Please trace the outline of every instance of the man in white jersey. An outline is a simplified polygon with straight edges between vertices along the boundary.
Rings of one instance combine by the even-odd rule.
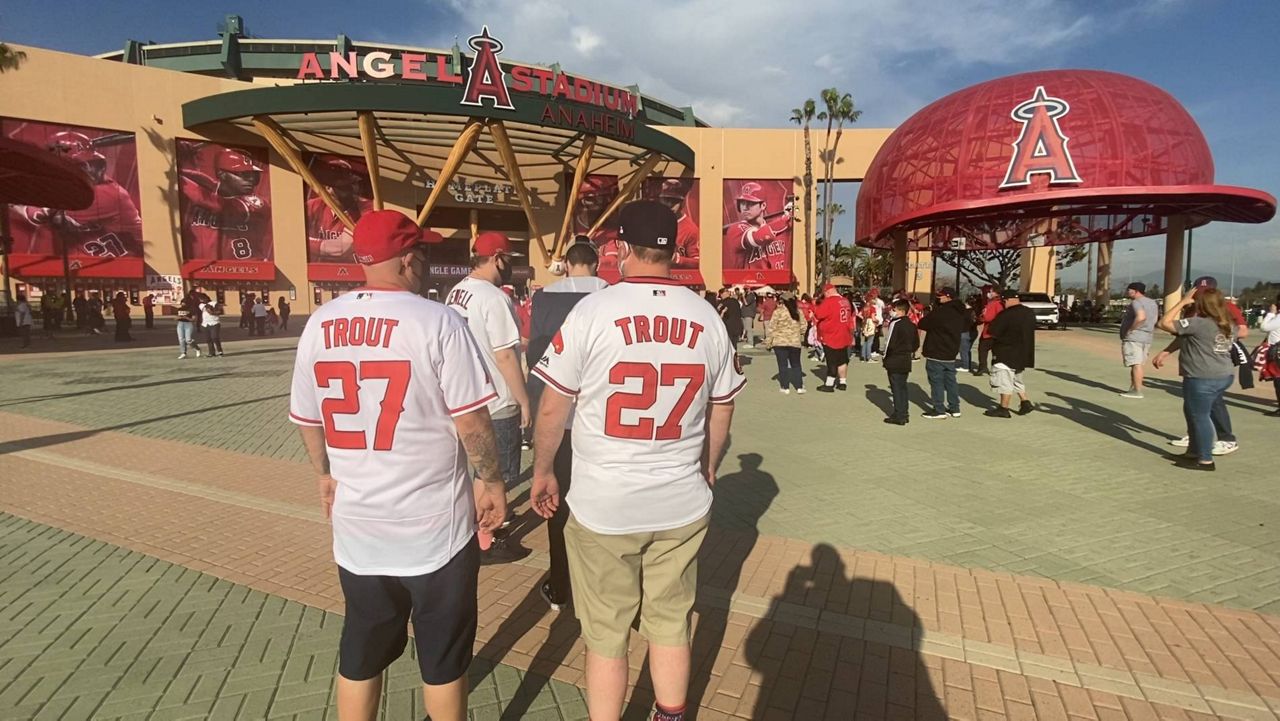
[[[472,272],[449,291],[444,303],[465,319],[480,347],[487,369],[493,380],[497,395],[488,405],[498,448],[500,469],[509,490],[520,481],[522,430],[531,426],[531,414],[520,355],[521,338],[518,318],[510,297],[500,287],[510,283],[513,270],[513,256],[522,255],[514,251],[508,238],[500,232],[488,231],[476,235],[470,260]],[[514,561],[528,555],[528,549],[508,546],[504,537],[499,536],[491,539],[482,534],[482,565]]]
[[[565,529],[573,599],[587,647],[586,673],[589,714],[594,721],[618,720],[627,688],[629,626],[639,610],[640,630],[649,642],[650,669],[657,701],[655,720],[678,721],[683,718],[690,668],[689,619],[695,595],[697,553],[706,534],[716,468],[724,450],[733,413],[733,399],[746,383],[724,325],[710,304],[669,277],[678,232],[675,215],[658,201],[635,201],[620,210],[621,283],[585,297],[574,307],[533,372],[554,392],[542,393],[534,435],[535,453],[532,502],[537,513],[549,519],[561,503],[553,462],[564,435],[564,423],[577,402],[572,430],[573,484],[567,498],[571,513]]]
[[[340,720],[376,718],[384,669],[402,654],[407,641],[406,624],[412,620],[426,708],[433,719],[462,721],[466,716],[467,676],[476,631],[479,552],[475,528],[496,529],[506,514],[505,491],[487,406],[496,393],[467,322],[443,306],[417,295],[426,266],[425,243],[441,241],[439,234],[422,231],[406,216],[390,210],[365,213],[354,228],[354,253],[366,273],[367,285],[322,306],[311,316],[299,341],[290,402],[290,419],[297,424],[317,474],[322,507],[332,525],[334,554],[346,605],[340,649],[337,701]],[[468,461],[477,470],[474,484],[468,475]]]

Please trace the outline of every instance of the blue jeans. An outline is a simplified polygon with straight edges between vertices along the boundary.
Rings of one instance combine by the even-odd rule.
[[[908,373],[902,373],[888,372],[888,379],[892,396],[893,412],[891,418],[905,422],[909,420],[908,409],[908,389],[907,385]]]
[[[931,359],[926,359],[926,370],[931,392],[933,411],[937,413],[947,412],[952,413],[959,413],[959,402],[956,361],[942,361]]]
[[[520,426],[521,419],[519,413],[511,417],[492,420],[492,425],[494,430],[500,470],[507,489],[509,490],[518,484],[521,470],[521,450],[522,434]]]
[[[799,347],[776,346],[773,348],[778,368],[778,378],[780,387],[785,391],[790,385],[802,390],[804,372],[801,366],[801,351]]]
[[[876,335],[872,334],[863,336],[862,337],[860,352],[860,356],[863,361],[869,361],[871,354],[874,341]]]
[[[1215,426],[1220,426],[1228,437],[1219,440],[1232,440],[1230,421],[1223,399],[1224,394],[1234,381],[1234,375],[1218,378],[1183,378],[1183,409],[1188,431],[1190,451],[1202,462],[1212,461],[1212,451],[1215,439]],[[1222,403],[1220,410],[1214,407]]]
[[[199,348],[196,344],[194,323],[190,322],[176,322],[177,332],[181,355],[188,353],[188,346]]]
[[[966,331],[960,334],[960,346],[959,355],[960,369],[967,371],[972,367],[971,362],[972,346],[973,340],[969,332]]]

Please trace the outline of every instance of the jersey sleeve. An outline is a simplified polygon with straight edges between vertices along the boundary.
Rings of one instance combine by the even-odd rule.
[[[494,296],[492,300],[485,303],[483,310],[485,327],[494,351],[514,347],[520,343],[520,332],[513,306],[508,298],[503,293],[500,297]]]
[[[711,373],[709,399],[710,403],[730,403],[746,385],[746,379],[742,371],[741,362],[731,343],[728,342],[727,331],[723,331],[722,336],[716,344],[716,355],[709,367]]]
[[[308,324],[299,341],[291,385],[289,419],[294,423],[302,426],[323,427],[318,389],[316,385],[310,348],[312,343],[319,343],[311,324]]]
[[[537,376],[549,387],[566,396],[574,397],[578,395],[580,389],[582,361],[584,357],[583,341],[587,334],[581,328],[579,309],[575,308],[570,313],[561,327],[552,338],[544,355],[531,370],[531,374]]]
[[[497,394],[478,345],[466,324],[460,323],[441,339],[441,352],[439,376],[446,407],[452,418],[475,411],[496,398]]]

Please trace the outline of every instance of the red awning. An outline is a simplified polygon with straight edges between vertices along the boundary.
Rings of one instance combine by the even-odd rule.
[[[273,281],[277,272],[273,261],[212,260],[204,259],[185,261],[181,268],[181,275],[185,278],[196,280],[231,281]]]
[[[705,286],[705,280],[698,269],[686,269],[672,268],[671,273],[671,278],[683,285],[690,286]],[[600,278],[612,284],[618,283],[621,277],[618,267],[600,268],[597,273]]]
[[[134,257],[116,258],[103,258],[76,256],[69,259],[69,267],[73,278],[103,278],[142,279],[145,274],[145,265],[143,259]],[[64,274],[63,259],[57,256],[26,254],[11,254],[9,258],[11,275],[22,278],[62,278]]]
[[[347,282],[362,283],[366,280],[363,268],[358,264],[332,263],[308,263],[308,280],[315,282]]]
[[[723,272],[724,282],[729,285],[758,286],[763,284],[789,286],[794,282],[791,270],[785,269],[725,269]]]

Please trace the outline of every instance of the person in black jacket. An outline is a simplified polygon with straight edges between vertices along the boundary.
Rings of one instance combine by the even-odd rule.
[[[528,357],[533,364],[541,359],[573,307],[590,293],[607,287],[608,283],[596,277],[598,256],[590,239],[580,236],[566,252],[567,277],[550,285],[534,294],[532,300]],[[567,427],[553,463],[553,468],[561,493],[561,504],[548,522],[550,574],[539,586],[539,595],[556,612],[571,601],[569,571],[564,536],[564,528],[569,516],[569,509],[564,499],[571,485],[572,447],[570,431]],[[532,409],[537,408],[544,388],[542,379],[530,372],[526,383]]]
[[[918,331],[914,324],[906,317],[911,308],[910,303],[902,298],[892,302],[882,363],[887,372],[892,396],[893,413],[883,422],[898,425],[905,425],[909,422],[907,381],[912,365],[912,357],[919,346]]]
[[[719,313],[725,324],[731,342],[736,352],[737,344],[741,341],[744,330],[743,308],[731,288],[725,287],[720,292]]]
[[[922,347],[931,391],[932,407],[923,417],[927,419],[942,419],[961,416],[958,391],[956,357],[960,353],[961,337],[967,327],[966,308],[962,301],[956,300],[954,289],[945,286],[936,292],[937,302],[933,309],[920,320],[919,329],[927,333]]]
[[[1012,397],[1016,392],[1020,399],[1019,415],[1026,415],[1034,409],[1027,396],[1023,375],[1026,368],[1034,367],[1035,333],[1036,318],[1033,311],[1020,303],[1017,291],[1005,290],[1002,294],[1006,307],[990,324],[990,332],[993,338],[993,365],[990,384],[1000,396],[1000,406],[987,411],[984,415],[1005,418],[1011,417],[1010,405]]]

